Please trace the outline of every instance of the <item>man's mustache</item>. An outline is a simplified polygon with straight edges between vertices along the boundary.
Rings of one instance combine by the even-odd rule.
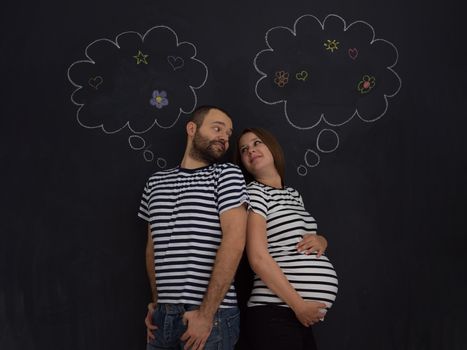
[[[210,141],[209,143],[209,147],[213,146],[213,145],[217,144],[221,145],[224,150],[225,148],[225,141],[217,140],[215,141]]]

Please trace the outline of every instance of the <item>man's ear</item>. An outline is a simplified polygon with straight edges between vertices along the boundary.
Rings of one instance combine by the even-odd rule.
[[[195,134],[197,129],[197,125],[194,122],[190,121],[186,124],[186,131],[188,136],[194,137]]]

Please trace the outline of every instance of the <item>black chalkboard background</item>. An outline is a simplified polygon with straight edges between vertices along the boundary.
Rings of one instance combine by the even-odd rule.
[[[151,95],[144,97],[144,108],[127,102],[125,93],[115,104],[91,99],[99,112],[106,112],[111,133],[81,125],[71,95],[76,89],[67,76],[72,63],[86,59],[84,48],[101,37],[113,40],[122,32],[133,31],[143,34],[154,26],[168,26],[180,39],[196,46],[196,57],[207,66],[207,77],[200,67],[187,78],[204,85],[196,91],[196,100],[171,74],[178,69],[177,55],[171,59],[173,71],[150,71],[165,81],[170,98],[179,92],[186,111],[195,105],[216,104],[231,112],[237,132],[247,126],[265,126],[278,136],[287,154],[287,183],[299,190],[329,243],[328,254],[339,275],[339,295],[325,322],[315,327],[319,349],[467,349],[467,296],[465,244],[466,154],[467,64],[465,58],[465,17],[453,2],[359,1],[238,1],[234,2],[92,1],[58,1],[2,4],[1,76],[1,141],[0,300],[0,349],[144,349],[145,342],[144,317],[149,296],[144,263],[145,225],[135,216],[146,177],[163,166],[172,167],[180,160],[184,146],[184,113],[170,129],[155,127],[141,134],[151,121],[144,119]],[[392,42],[399,55],[394,69],[403,84],[389,101],[385,115],[371,123],[356,117],[324,135],[322,147],[332,147],[338,133],[339,145],[332,153],[321,152],[319,165],[312,167],[318,128],[299,130],[286,121],[283,103],[265,104],[255,95],[255,85],[261,76],[254,66],[255,55],[266,48],[265,33],[277,25],[292,28],[297,18],[308,13],[323,21],[328,14],[337,14],[349,24],[360,19],[373,27],[377,37]],[[120,81],[135,101],[140,98],[140,86]],[[124,124],[125,113],[143,113],[133,122],[133,132]],[[322,84],[346,77],[335,71],[328,78],[321,74]],[[95,74],[87,90],[105,88]],[[116,74],[112,63],[99,65],[109,75]],[[167,121],[174,121],[174,105],[167,106]],[[118,72],[125,78],[142,65]],[[114,115],[119,121],[111,127]]]

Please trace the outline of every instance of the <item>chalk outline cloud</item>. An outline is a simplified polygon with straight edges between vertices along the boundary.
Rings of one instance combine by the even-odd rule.
[[[301,16],[294,22],[293,29],[285,26],[278,26],[270,28],[265,35],[265,41],[268,48],[260,51],[256,55],[253,62],[255,69],[261,76],[257,81],[255,85],[255,94],[259,100],[268,105],[274,105],[280,103],[284,103],[284,114],[289,124],[293,127],[300,130],[308,130],[316,127],[319,123],[323,122],[331,126],[340,126],[345,124],[351,120],[357,115],[363,122],[373,122],[379,119],[386,114],[389,105],[388,98],[394,97],[400,90],[402,85],[402,81],[398,74],[394,71],[393,67],[395,67],[398,61],[399,54],[395,45],[384,39],[376,39],[375,29],[367,22],[359,20],[347,25],[344,19],[338,15],[334,14],[328,14],[322,22],[314,15],[306,14]],[[258,87],[261,81],[267,78],[267,74],[260,70],[257,64],[257,60],[260,55],[265,52],[274,52],[268,41],[268,36],[271,31],[279,29],[287,30],[296,37],[296,27],[299,21],[306,17],[310,17],[317,21],[324,31],[326,21],[332,17],[338,18],[344,25],[343,31],[345,32],[355,24],[363,24],[369,27],[372,33],[372,38],[370,42],[370,45],[378,41],[386,43],[394,49],[396,54],[395,62],[385,68],[393,73],[399,82],[399,86],[394,93],[389,95],[383,94],[385,102],[385,109],[380,115],[375,118],[370,119],[366,119],[361,116],[358,111],[358,107],[343,123],[332,123],[327,120],[324,113],[322,113],[317,122],[310,126],[299,126],[293,123],[287,112],[287,100],[282,99],[274,102],[269,102],[260,97],[258,91]]]
[[[143,134],[152,129],[156,125],[163,129],[168,129],[174,126],[178,121],[182,113],[187,114],[192,113],[196,107],[197,103],[197,96],[195,91],[203,87],[207,81],[208,75],[208,69],[205,63],[196,58],[197,52],[196,46],[190,42],[184,41],[180,42],[177,33],[169,27],[164,25],[159,25],[151,28],[143,35],[135,31],[126,31],[116,36],[115,41],[105,38],[95,40],[86,47],[85,52],[85,56],[89,59],[85,60],[78,60],[71,64],[67,71],[67,77],[71,84],[77,88],[72,93],[70,98],[73,104],[79,107],[76,113],[76,117],[79,124],[83,127],[89,129],[93,129],[100,128],[105,134],[113,134],[117,133],[126,127],[134,134]],[[196,61],[202,65],[206,71],[204,81],[198,86],[189,85],[189,87],[192,92],[194,97],[194,101],[192,109],[188,111],[185,111],[180,107],[178,114],[173,123],[167,126],[160,124],[157,119],[146,129],[142,131],[133,130],[130,125],[130,121],[127,121],[123,126],[118,129],[113,131],[109,131],[105,129],[104,123],[94,126],[89,126],[80,121],[80,112],[84,105],[75,101],[74,96],[83,86],[75,83],[70,76],[70,71],[76,64],[85,63],[97,64],[88,54],[88,49],[97,43],[103,41],[109,42],[114,45],[119,49],[122,48],[118,45],[118,41],[121,36],[128,34],[134,34],[138,35],[143,43],[147,35],[152,31],[160,28],[167,29],[175,36],[177,47],[184,45],[189,45],[194,49],[194,54],[189,58]]]

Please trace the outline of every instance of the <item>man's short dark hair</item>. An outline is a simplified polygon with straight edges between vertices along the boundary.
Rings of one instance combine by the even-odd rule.
[[[196,108],[190,117],[188,121],[189,122],[194,122],[198,128],[201,127],[202,124],[206,115],[208,114],[211,109],[216,109],[222,112],[228,116],[229,116],[228,112],[227,112],[223,109],[216,106],[210,105],[204,105]]]

